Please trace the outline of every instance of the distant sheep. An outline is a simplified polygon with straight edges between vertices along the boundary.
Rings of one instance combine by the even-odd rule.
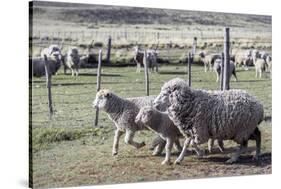
[[[141,108],[138,114],[135,119],[135,123],[140,123],[144,125],[149,129],[156,133],[157,134],[166,141],[166,155],[165,159],[162,163],[162,165],[165,164],[170,164],[170,160],[171,152],[174,142],[179,153],[181,150],[179,139],[182,135],[178,129],[169,118],[167,114],[159,111],[155,109],[151,106],[146,106]]]
[[[202,53],[199,53],[199,55],[204,64],[204,70],[205,72],[210,71],[211,71],[212,66],[214,63],[216,59],[220,59],[221,57],[221,55],[219,54],[207,54],[207,56],[204,52],[200,52]]]
[[[147,61],[148,69],[152,72],[154,72],[154,68],[156,68],[156,72],[158,72],[157,54],[156,52],[157,51],[152,49],[147,51]],[[135,47],[134,48],[135,54],[133,59],[136,64],[137,64],[137,68],[136,72],[139,73],[140,73],[141,69],[141,66],[143,66],[143,63],[144,51],[140,50],[138,46],[137,46]]]
[[[216,82],[218,82],[220,77],[221,71],[221,59],[216,59],[214,63],[214,64],[213,68],[215,72],[217,77]],[[232,74],[235,78],[235,81],[238,81],[236,74],[236,71],[235,66],[233,61],[230,61],[229,74],[228,73],[229,77],[229,81]]]
[[[64,61],[64,74],[66,74],[67,69],[70,69],[72,73],[72,76],[78,76],[79,74],[80,63],[80,59],[79,52],[77,47],[74,47],[70,48],[65,56]]]
[[[41,55],[40,53],[42,59],[44,59],[44,55],[46,55],[49,60],[60,60],[62,59],[61,52],[61,48],[57,45],[53,45],[55,44],[51,45],[47,48],[45,48],[41,51]]]
[[[253,52],[252,56],[255,67],[255,74],[256,72],[255,77],[257,78],[259,74],[259,78],[263,77],[262,76],[262,72],[263,74],[266,70],[267,64],[266,65],[266,60],[264,58],[260,57],[260,56],[258,51],[253,51]]]
[[[137,149],[141,148],[141,147],[145,146],[145,142],[138,142],[134,141],[135,132],[142,130],[147,129],[143,124],[139,124],[135,123],[135,119],[141,107],[149,105],[152,105],[152,102],[155,97],[151,96],[147,97],[140,97],[134,98],[124,99],[118,96],[112,92],[108,90],[100,90],[96,95],[96,97],[93,103],[93,107],[97,107],[106,112],[110,119],[112,120],[116,127],[113,145],[112,155],[117,155],[118,153],[119,140],[122,134],[125,133],[125,143],[133,146]]]
[[[183,79],[176,78],[169,81],[164,84],[158,97],[154,100],[154,104],[164,104],[164,106],[168,106],[168,116],[179,129],[186,139],[185,144],[184,142],[182,153],[185,151],[190,139],[189,135],[192,134],[192,142],[196,144],[201,144],[207,142],[209,138],[223,140],[233,140],[239,144],[240,144],[240,148],[226,163],[233,163],[237,161],[241,153],[243,153],[247,146],[248,140],[256,140],[256,153],[254,158],[259,160],[261,144],[261,135],[257,126],[263,121],[263,107],[260,102],[246,92],[242,90],[210,91],[191,89]],[[177,163],[181,162],[184,157],[180,155],[176,162]]]

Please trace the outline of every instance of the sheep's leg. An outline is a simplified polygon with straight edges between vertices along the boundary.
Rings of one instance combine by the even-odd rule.
[[[212,153],[212,151],[214,144],[214,139],[209,139],[208,142],[208,149],[209,153]]]
[[[117,129],[116,128],[115,133],[113,145],[112,154],[114,156],[118,154],[119,141],[121,136],[123,133],[121,130]]]
[[[156,150],[154,150],[152,155],[156,156],[161,154],[164,148],[165,148],[166,142],[165,140],[164,140],[160,137],[159,136],[160,140],[159,138],[158,143],[155,149]]]
[[[207,71],[207,65],[208,64],[204,63],[204,68],[205,74]]]
[[[69,68],[71,69],[72,76],[74,76],[74,72],[73,68]]]
[[[158,74],[158,63],[156,63],[156,71]]]
[[[174,141],[170,138],[167,138],[166,143],[165,150],[166,148],[166,155],[164,161],[163,160],[161,164],[163,165],[166,164],[170,164],[171,162],[170,163],[171,152],[173,145]]]
[[[233,71],[232,75],[233,74],[235,78],[236,83],[238,80],[238,79],[236,75],[236,71]]]
[[[190,142],[192,142],[192,146],[200,159],[202,157],[204,156],[204,151],[200,149],[197,145],[198,144],[193,143],[193,141]]]
[[[227,164],[231,164],[237,162],[237,161],[239,158],[240,154],[244,153],[246,151],[248,143],[247,141],[243,141],[236,153],[228,160],[226,162]]]
[[[179,139],[176,139],[175,142],[175,146],[177,151],[180,152],[182,151],[182,149]]]
[[[154,138],[152,142],[150,148],[149,146],[149,150],[154,150],[159,144],[164,143],[164,147],[166,142],[167,141],[163,140],[160,136],[156,136],[158,137]]]
[[[257,127],[254,132],[250,137],[251,140],[255,140],[256,142],[256,153],[254,157],[253,158],[254,160],[259,161],[260,154],[261,148],[261,133],[259,129]]]
[[[136,142],[133,140],[135,132],[134,134],[134,132],[130,130],[126,130],[125,141],[126,144],[129,144],[133,146],[138,149],[146,145],[144,144],[146,143],[142,142],[140,143]]]
[[[140,73],[141,66],[140,63],[137,62],[137,68],[136,73]]]
[[[64,66],[64,75],[68,74],[67,73],[67,68],[68,67]]]
[[[224,152],[224,145],[223,140],[217,140],[219,150],[221,151],[219,152]]]
[[[220,75],[217,71],[216,74],[217,77],[216,82],[219,82]]]
[[[166,140],[163,144],[163,142],[158,144],[152,154],[154,156],[162,155],[161,154],[162,152],[165,147],[166,144]]]
[[[180,163],[184,158],[186,151],[186,150],[189,145],[191,141],[191,137],[187,137],[185,140],[185,143],[184,141],[183,147],[181,153],[174,163],[175,164],[180,164]]]
[[[79,74],[78,68],[75,68],[75,75],[78,76]]]
[[[257,79],[258,75],[258,70],[256,68],[256,74],[255,76]]]

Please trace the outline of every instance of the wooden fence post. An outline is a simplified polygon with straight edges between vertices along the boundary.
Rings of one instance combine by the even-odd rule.
[[[145,85],[146,95],[149,96],[149,77],[148,72],[147,57],[147,53],[145,49],[143,59],[144,69],[145,73],[144,71],[145,75]]]
[[[193,58],[196,52],[197,41],[197,37],[194,37],[193,41],[192,52],[192,56]]]
[[[224,33],[224,79],[223,90],[229,90],[229,81],[230,77],[229,76],[230,62],[229,49],[230,45],[229,40],[229,28],[225,28]]]
[[[108,39],[108,43],[107,56],[107,64],[110,64],[110,60],[111,48],[111,37],[110,35]]]
[[[190,52],[189,54],[188,52],[188,84],[190,88],[191,86],[191,66],[193,59]]]
[[[224,54],[222,51],[221,58],[221,68],[220,73],[221,71],[220,76],[220,90],[223,90],[223,84],[224,80],[223,82],[224,78],[223,80],[224,76]]]
[[[100,48],[99,53],[98,63],[97,76],[97,84],[96,91],[98,92],[100,90],[101,76],[101,71],[102,55],[102,51]],[[97,126],[98,125],[99,109],[100,108],[96,107],[96,114],[94,126]]]
[[[49,118],[52,119],[53,113],[52,101],[51,88],[51,76],[52,76],[50,72],[49,65],[49,63],[46,55],[44,55],[44,64],[45,68],[46,80],[46,84],[47,90],[48,100],[49,114]]]

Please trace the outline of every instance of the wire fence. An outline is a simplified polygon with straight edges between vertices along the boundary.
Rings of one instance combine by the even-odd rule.
[[[76,78],[69,75],[63,75],[62,72],[52,78],[52,94],[54,114],[53,118],[49,120],[48,100],[48,96],[46,88],[45,78],[33,78],[30,86],[32,90],[32,96],[30,100],[32,120],[32,127],[39,127],[51,126],[60,127],[90,127],[94,125],[95,114],[95,110],[92,105],[96,92],[96,82],[97,72],[95,68],[81,70],[80,75]],[[113,31],[102,32],[98,31],[84,32],[66,32],[50,33],[40,31],[33,33],[32,46],[41,47],[47,47],[52,43],[62,44],[64,48],[81,44],[88,44],[94,39],[100,39],[105,45],[110,35],[112,38],[112,45],[120,44],[120,40],[129,45],[133,41],[142,41],[142,43],[155,44],[162,41],[168,44],[165,49],[160,49],[158,53],[158,57],[175,62],[185,58],[192,48],[193,36],[198,36],[197,41],[198,48],[194,55],[197,56],[204,45],[204,41],[208,41],[204,50],[213,49],[209,51],[220,53],[223,51],[223,38],[222,31],[217,31],[217,35],[210,35],[199,30],[192,33],[185,33],[185,31],[172,32],[166,31],[156,32],[145,31],[141,32],[137,31],[119,31],[109,33]],[[144,74],[135,74],[135,68],[102,68],[101,88],[107,88],[124,97],[141,96],[145,95],[145,87]],[[243,89],[254,95],[265,104],[265,114],[271,116],[271,83],[269,78],[260,80],[254,78],[254,72],[248,72],[253,74],[253,79],[245,78],[239,79],[239,82],[231,82],[230,88]],[[150,79],[150,94],[155,95],[159,94],[160,89],[164,82],[174,77],[179,76],[186,79],[187,70],[186,66],[182,67],[167,67],[163,65],[159,74],[151,74]],[[233,52],[253,48],[253,44],[264,44],[260,46],[268,46],[270,51],[271,45],[271,38],[268,33],[260,36],[249,36],[245,33],[245,37],[235,38],[238,34],[231,30],[231,51]],[[200,68],[192,69],[192,81],[194,87],[210,90],[218,90],[220,85],[215,83],[215,75],[210,72],[207,80],[202,74],[207,74]],[[100,126],[113,124],[103,112],[100,118]],[[181,46],[170,41],[175,41],[185,39],[185,43]],[[122,53],[127,53],[132,51],[132,49],[127,49]],[[118,51],[113,49],[110,54],[114,54]],[[95,47],[97,50],[103,47]]]

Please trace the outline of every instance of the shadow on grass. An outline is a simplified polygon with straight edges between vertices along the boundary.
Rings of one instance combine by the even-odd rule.
[[[188,73],[181,71],[160,71],[159,74],[162,75],[185,75]]]
[[[259,161],[253,160],[253,155],[241,155],[237,163],[234,164],[247,165],[252,164],[260,166],[264,166],[272,164],[271,163],[271,152],[267,152],[269,153],[265,153],[261,154]],[[230,158],[226,156],[213,156],[211,157],[207,157],[199,159],[200,161],[205,162],[213,162],[226,164],[225,162]]]
[[[102,77],[124,77],[122,75],[118,74],[101,74]],[[78,77],[81,76],[89,76],[94,77],[92,76],[97,76],[97,74],[95,73],[80,73]],[[70,75],[69,73],[68,75]]]
[[[256,83],[257,82],[265,82],[268,81],[263,79],[249,80],[239,80],[239,77],[237,83],[242,82]]]

